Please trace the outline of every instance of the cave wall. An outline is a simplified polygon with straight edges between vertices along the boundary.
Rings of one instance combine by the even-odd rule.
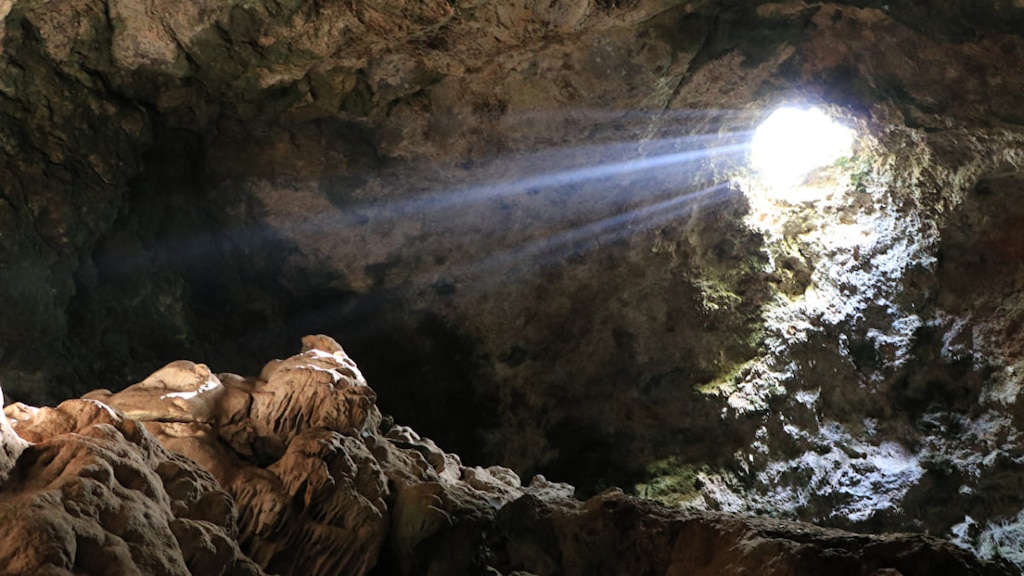
[[[1024,9],[1019,2],[756,3],[678,2],[425,2],[127,3],[79,1],[2,3],[0,267],[3,271],[0,373],[7,396],[43,405],[98,387],[121,388],[178,356],[255,374],[266,357],[284,356],[302,333],[325,332],[343,342],[382,394],[382,408],[475,462],[497,462],[571,481],[586,493],[615,483],[673,504],[778,514],[869,530],[971,531],[976,542],[987,518],[1009,522],[1021,508],[1016,426],[1019,250],[1013,198],[1020,189]],[[789,101],[820,104],[868,137],[834,184],[845,192],[824,203],[761,207],[746,195],[744,142],[769,110]],[[829,234],[839,224],[875,230],[877,237],[840,241]]]

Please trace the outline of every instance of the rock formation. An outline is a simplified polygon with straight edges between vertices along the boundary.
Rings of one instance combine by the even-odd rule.
[[[95,400],[69,400],[54,408],[33,409],[20,404],[4,411],[14,419],[19,435],[31,443],[16,460],[0,490],[0,518],[5,526],[0,542],[2,574],[217,574],[262,575],[263,571],[237,548],[236,506],[207,470],[161,446],[142,424]]]
[[[536,477],[526,486],[506,467],[470,467],[413,431],[381,417],[373,393],[350,358],[333,339],[322,335],[305,337],[301,354],[269,363],[258,378],[212,373],[207,366],[178,360],[117,394],[102,389],[50,409],[13,404],[0,417],[4,431],[12,424],[20,438],[4,435],[4,448],[24,446],[0,487],[0,574],[332,575],[395,574],[743,574],[958,575],[1012,574],[1010,566],[983,561],[942,540],[916,535],[864,536],[797,523],[709,512],[680,512],[612,490],[582,502],[572,498],[573,487]]]

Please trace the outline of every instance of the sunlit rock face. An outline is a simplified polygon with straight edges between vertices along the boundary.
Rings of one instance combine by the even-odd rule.
[[[304,354],[269,365],[260,379],[213,375],[205,365],[182,361],[170,364],[143,381],[114,395],[102,390],[86,396],[119,409],[129,416],[143,421],[164,446],[195,461],[208,470],[229,493],[240,511],[239,542],[251,557],[272,573],[322,574],[365,573],[374,563],[387,531],[385,477],[369,451],[359,439],[362,433],[375,429],[380,417],[374,405],[374,396],[357,369],[333,340],[309,338]]]
[[[268,363],[258,378],[211,372],[206,365],[177,360],[119,393],[101,389],[52,409],[12,403],[0,415],[6,430],[10,417],[24,449],[0,487],[0,514],[6,528],[0,540],[0,565],[4,574],[226,574],[230,575],[499,574],[615,574],[644,572],[666,574],[771,574],[782,576],[823,573],[990,576],[1012,574],[1010,565],[983,561],[943,540],[917,535],[864,536],[787,521],[748,518],[717,512],[682,512],[610,490],[583,502],[573,498],[573,487],[537,476],[525,487],[513,471],[499,466],[468,467],[410,428],[380,419],[373,394],[353,361],[332,338],[322,335],[305,337],[300,354]]]
[[[104,404],[89,400],[69,400],[54,408],[37,409],[15,404],[4,411],[14,417],[20,442],[29,442],[0,488],[0,515],[6,528],[0,540],[0,570],[5,574],[122,574],[143,573],[185,575],[202,573],[256,575],[264,572],[239,550],[237,543],[236,511],[228,494],[198,465],[163,448],[140,422],[127,418]]]
[[[119,390],[178,356],[256,374],[265,358],[286,356],[299,335],[319,331],[339,336],[383,397],[382,409],[476,462],[501,462],[520,472],[573,481],[585,494],[613,485],[678,506],[773,514],[870,531],[904,529],[951,537],[991,555],[1011,555],[1021,498],[1018,417],[1021,264],[1015,201],[1021,182],[1024,7],[1018,2],[759,3],[570,1],[551,4],[343,2],[201,5],[154,1],[145,6],[78,0],[60,3],[0,2],[4,25],[0,58],[0,273],[0,379],[13,399],[52,404],[98,386]],[[746,163],[752,130],[783,104],[818,106],[858,134],[853,154],[799,184],[817,191],[767,198]],[[264,468],[294,440],[267,428],[251,451]],[[191,431],[223,417],[212,413],[174,426]],[[238,427],[217,432],[243,444],[249,431]],[[202,375],[199,366],[178,365],[167,373]],[[247,390],[251,382],[231,380],[216,390]]]

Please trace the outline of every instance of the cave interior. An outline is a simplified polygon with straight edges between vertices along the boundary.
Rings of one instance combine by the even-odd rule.
[[[582,500],[613,489],[679,511],[717,511],[805,522],[864,534],[915,533],[942,538],[981,557],[1024,569],[1024,413],[1024,236],[1024,99],[1024,2],[921,0],[799,2],[632,0],[481,1],[321,0],[197,2],[102,0],[6,1],[0,3],[0,381],[11,421],[28,406],[52,406],[97,390],[122,391],[177,359],[201,363],[215,373],[260,375],[267,360],[288,358],[305,335],[328,334],[359,366],[385,422],[405,425],[442,447],[472,466],[506,466],[519,476],[569,483]],[[788,140],[755,143],[759,127],[779,110],[812,111],[852,139],[836,151],[800,131],[793,116],[777,121]],[[422,570],[398,553],[377,571]],[[769,181],[786,161],[824,159]],[[288,572],[286,556],[269,556],[262,570]],[[285,452],[256,453],[265,467]]]

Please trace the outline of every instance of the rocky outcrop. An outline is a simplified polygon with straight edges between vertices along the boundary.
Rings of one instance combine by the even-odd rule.
[[[304,354],[268,365],[261,378],[244,379],[233,375],[216,376],[204,365],[187,362],[174,362],[138,384],[114,395],[101,391],[89,394],[141,421],[165,446],[201,464],[231,495],[239,508],[239,542],[251,557],[271,572],[295,574],[364,574],[374,563],[388,530],[385,478],[361,436],[375,432],[380,419],[370,390],[356,368],[335,343],[321,337],[319,348],[311,337]]]
[[[19,435],[31,443],[19,456],[6,481],[0,487],[0,519],[5,527],[0,542],[0,574],[225,574],[255,576],[265,573],[238,549],[235,508],[230,498],[209,473],[195,463],[163,448],[142,424],[95,400],[69,400],[54,408],[31,409],[22,405],[4,411],[13,417]]]
[[[795,523],[707,512],[679,512],[611,490],[582,503],[572,498],[572,487],[537,477],[526,487],[510,469],[468,467],[410,429],[382,420],[371,391],[353,362],[330,337],[305,337],[301,354],[270,363],[258,378],[213,373],[204,365],[178,360],[118,394],[101,390],[51,409],[11,404],[0,418],[6,430],[9,417],[21,439],[4,438],[4,443],[27,444],[0,488],[0,512],[5,528],[0,544],[0,573],[226,575],[439,574],[722,574],[993,575],[1013,573],[1008,567],[985,562],[941,540],[913,535],[862,536]]]

